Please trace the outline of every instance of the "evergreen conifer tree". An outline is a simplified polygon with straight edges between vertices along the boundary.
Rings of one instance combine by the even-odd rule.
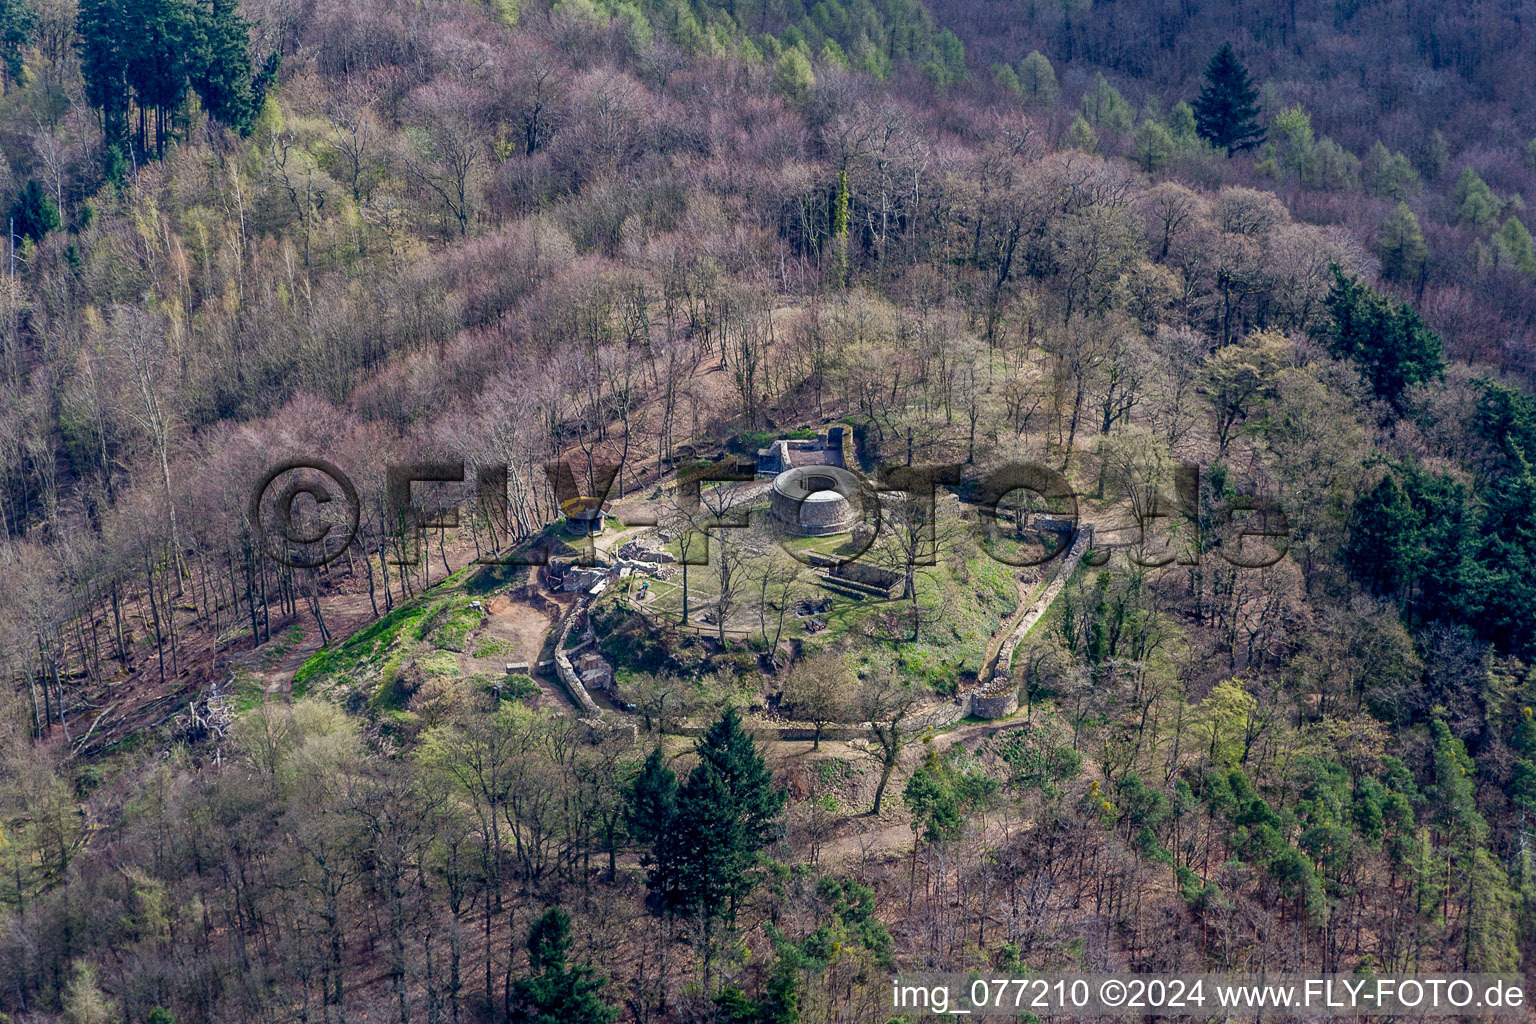
[[[189,9],[177,0],[128,0],[128,12],[133,24],[124,71],[138,108],[138,144],[141,151],[148,151],[153,144],[156,156],[163,156],[168,137],[167,122],[186,97],[189,68],[194,48],[193,22]],[[151,137],[148,115],[153,112],[153,133]]]
[[[31,44],[37,24],[37,16],[24,0],[0,0],[0,61],[8,77],[13,80],[19,78],[23,69],[23,52]]]
[[[270,55],[259,73],[253,74],[247,25],[230,0],[135,0],[81,0],[76,20],[77,44],[87,98],[101,113],[107,146],[128,144],[131,113],[137,111],[133,142],[136,151],[162,155],[170,134],[170,121],[184,101],[189,87],[196,91],[209,115],[242,133],[249,131],[277,69],[277,54]]]
[[[740,818],[753,854],[778,837],[778,819],[786,800],[785,792],[773,786],[771,774],[751,737],[742,728],[738,713],[728,708],[700,740],[697,750],[702,764],[712,764],[724,781],[730,796],[730,808]]]
[[[125,141],[130,100],[126,74],[130,29],[125,0],[80,0],[76,24],[78,53],[88,101],[101,112],[105,138],[109,146]]]
[[[753,888],[752,869],[759,851],[775,839],[786,794],[773,787],[770,772],[750,737],[742,729],[735,710],[728,710],[698,742],[699,761],[676,797],[676,811],[657,845],[656,862],[647,878],[650,905],[657,912],[693,921],[699,928],[706,969],[712,958],[714,937],[719,921],[733,921],[737,905]]]
[[[648,851],[653,851],[669,828],[676,808],[677,786],[676,776],[666,763],[662,750],[658,747],[647,757],[639,773],[626,789],[624,811],[625,823],[631,837]]]
[[[19,237],[36,241],[60,226],[60,212],[55,200],[44,191],[37,181],[29,180],[14,204],[10,214],[15,233]]]
[[[1335,282],[1326,301],[1333,320],[1328,344],[1334,355],[1353,359],[1379,396],[1396,403],[1406,388],[1439,376],[1443,371],[1440,339],[1411,308],[1373,290],[1360,279],[1334,267]]]
[[[1379,240],[1383,275],[1393,281],[1410,281],[1417,277],[1424,264],[1427,250],[1420,225],[1416,216],[1406,203],[1400,201],[1384,222]]]
[[[210,5],[199,4],[194,22],[194,51],[191,62],[190,80],[209,115],[243,134],[248,131],[256,112],[253,97],[254,74],[248,46],[248,26],[239,13],[233,0],[213,0]]]
[[[1224,44],[1209,64],[1205,73],[1205,84],[1193,105],[1199,135],[1213,145],[1225,149],[1229,157],[1240,151],[1259,145],[1264,141],[1265,132],[1258,122],[1257,90],[1251,81],[1248,73],[1229,44]]]
[[[528,940],[530,976],[514,983],[514,1008],[511,1019],[519,1024],[609,1024],[618,1017],[618,1009],[600,998],[608,979],[587,966],[567,964],[571,943],[569,914],[557,907],[551,907],[531,927]]]
[[[1529,231],[1517,217],[1510,216],[1493,238],[1493,249],[1496,263],[1501,266],[1510,267],[1529,275],[1536,275],[1536,246]]]
[[[1048,107],[1055,104],[1059,91],[1057,79],[1049,59],[1037,50],[1029,52],[1019,65],[1018,78],[1023,95],[1030,103],[1043,107]]]

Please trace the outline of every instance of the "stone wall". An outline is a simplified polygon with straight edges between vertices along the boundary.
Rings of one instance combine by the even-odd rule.
[[[975,693],[970,696],[971,716],[986,719],[997,719],[1006,717],[1014,713],[1018,708],[1018,686],[1010,685],[1005,691],[991,694]]]
[[[561,627],[555,646],[554,660],[557,676],[574,700],[587,716],[593,719],[601,719],[601,709],[593,700],[575,670],[565,646],[572,630],[582,617],[579,613],[583,606],[577,606],[568,613]]]
[[[834,565],[828,571],[828,575],[835,580],[850,583],[882,592],[888,596],[904,583],[904,577],[899,573],[860,561],[849,561]]]
[[[859,513],[847,499],[840,496],[834,499],[801,502],[776,490],[771,495],[771,510],[774,517],[785,529],[803,536],[829,536],[851,531],[859,521]]]
[[[1005,672],[1010,670],[1014,653],[1028,632],[1054,601],[1072,575],[1084,554],[1093,543],[1093,526],[1084,524],[1077,532],[1071,545],[1060,559],[1055,576],[1026,611],[1008,637],[1001,646],[995,663],[997,670]]]
[[[787,470],[775,477],[770,488],[770,507],[773,518],[787,530],[805,536],[829,536],[850,531],[861,519],[862,503],[859,480],[845,468],[830,466],[807,466]]]
[[[970,717],[973,695],[968,693],[961,696],[949,703],[942,705],[902,722],[898,729],[903,733],[913,733],[935,728],[943,728]]]

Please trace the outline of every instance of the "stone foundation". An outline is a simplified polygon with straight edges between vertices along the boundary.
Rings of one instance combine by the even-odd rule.
[[[1013,714],[1018,708],[1018,690],[1016,686],[1010,685],[1006,691],[993,694],[976,693],[971,696],[970,709],[972,717],[986,719],[1000,719]]]

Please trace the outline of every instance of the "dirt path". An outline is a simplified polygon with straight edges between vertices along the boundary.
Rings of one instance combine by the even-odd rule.
[[[320,632],[311,614],[301,607],[300,613],[282,624],[273,623],[271,641],[251,650],[243,651],[230,659],[230,665],[259,683],[267,694],[290,694],[295,671],[321,647]],[[342,592],[321,596],[321,610],[334,645],[340,643],[374,619],[373,605],[366,593]]]
[[[560,596],[544,593],[548,607],[537,607],[529,601],[502,594],[491,597],[485,605],[487,615],[485,626],[471,643],[485,646],[489,640],[494,650],[487,658],[475,660],[471,663],[474,670],[497,676],[503,675],[507,663],[525,662],[529,665],[528,674],[543,691],[536,704],[541,707],[556,706],[564,709],[577,710],[565,688],[538,667],[563,612],[570,604]]]

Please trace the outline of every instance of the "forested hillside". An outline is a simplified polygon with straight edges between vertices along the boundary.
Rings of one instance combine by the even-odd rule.
[[[1536,112],[1528,4],[739,0],[0,0],[0,190],[11,232],[0,301],[0,1022],[225,1022],[884,1022],[894,972],[1536,970],[1536,260],[1523,193],[1536,191]],[[781,455],[859,476],[865,523],[787,539],[771,529]],[[293,460],[308,464],[277,497],[307,517],[277,542],[260,489]],[[291,557],[332,537],[323,566]]]

